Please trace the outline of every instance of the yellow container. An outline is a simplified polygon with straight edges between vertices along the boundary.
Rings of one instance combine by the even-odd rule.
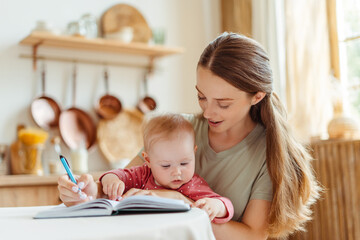
[[[18,133],[18,138],[20,143],[19,148],[20,172],[24,174],[30,174],[43,175],[42,161],[42,151],[44,147],[44,143],[45,143],[48,137],[48,133],[40,129],[30,128],[23,128]]]

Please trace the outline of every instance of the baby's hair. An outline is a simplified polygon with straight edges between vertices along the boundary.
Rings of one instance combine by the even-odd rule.
[[[195,133],[192,124],[181,115],[179,114],[172,114],[168,113],[166,114],[158,115],[149,119],[149,120],[145,122],[144,127],[143,133],[144,145],[144,150],[149,151],[152,145],[157,141],[161,139],[167,138],[171,138],[181,133],[188,133],[193,137],[195,146]]]

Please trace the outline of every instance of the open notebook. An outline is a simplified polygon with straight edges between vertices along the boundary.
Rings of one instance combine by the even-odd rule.
[[[114,201],[106,199],[97,199],[73,206],[67,207],[63,204],[44,211],[40,212],[34,217],[35,219],[52,218],[84,217],[97,216],[102,216],[117,215],[122,213],[147,212],[182,212],[190,210],[190,205],[186,203],[182,200],[178,200],[166,198],[151,196],[145,196],[131,196],[120,201]]]

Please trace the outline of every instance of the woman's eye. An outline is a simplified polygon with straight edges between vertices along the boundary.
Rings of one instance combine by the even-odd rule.
[[[219,105],[219,107],[223,109],[227,109],[230,105]]]
[[[198,95],[198,100],[205,100],[207,98],[203,97],[200,97],[202,96]]]

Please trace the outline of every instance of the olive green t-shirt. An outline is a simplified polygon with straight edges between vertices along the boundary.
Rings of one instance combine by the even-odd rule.
[[[260,123],[255,127],[246,138],[236,145],[224,151],[216,153],[209,145],[208,134],[208,125],[207,120],[201,117],[190,114],[184,114],[182,115],[193,124],[196,136],[196,143],[198,147],[196,154],[195,172],[205,179],[214,192],[231,200],[234,207],[235,212],[232,220],[241,221],[245,208],[250,200],[256,199],[272,201],[273,192],[272,191],[272,183],[268,173],[266,162],[266,144],[265,129]]]

